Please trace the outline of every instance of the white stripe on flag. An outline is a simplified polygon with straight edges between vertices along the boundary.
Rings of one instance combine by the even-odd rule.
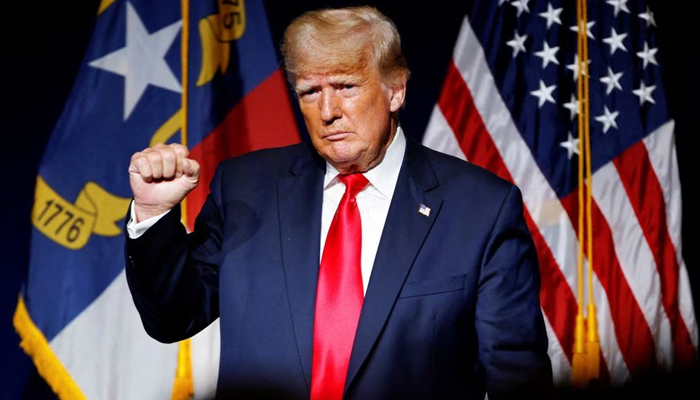
[[[556,338],[557,336],[551,325],[547,315],[543,313],[548,337],[549,339],[548,352],[552,365],[553,378],[558,385],[567,386],[572,383],[572,367],[568,360],[560,343]]]
[[[594,274],[594,286],[593,288],[597,314],[598,330],[600,341],[600,347],[609,372],[611,383],[614,385],[623,385],[629,377],[630,373],[620,350],[616,335],[615,328],[610,310],[610,305],[608,297],[602,287],[600,282]],[[584,271],[584,279],[588,279],[587,277],[588,265]]]
[[[161,343],[148,336],[145,331],[128,289],[124,271],[122,271],[106,289],[79,315],[58,334],[50,343],[52,349],[88,400],[131,399],[170,400],[176,370],[178,345]]]
[[[426,132],[423,137],[423,144],[435,150],[466,160],[466,157],[449,125],[445,119],[438,106],[436,104],[433,109]]]
[[[195,395],[193,400],[210,400],[215,397],[219,372],[220,350],[220,320],[216,319],[215,321],[202,331],[192,337],[191,342],[193,382]]]

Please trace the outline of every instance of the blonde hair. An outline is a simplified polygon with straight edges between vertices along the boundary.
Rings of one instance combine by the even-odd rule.
[[[313,66],[314,71],[319,67],[324,69],[350,71],[360,69],[368,66],[377,67],[383,81],[390,85],[397,79],[405,82],[410,74],[401,46],[400,36],[394,23],[385,15],[372,6],[359,6],[333,9],[324,9],[306,12],[293,20],[284,33],[281,49],[289,81],[293,86],[297,74],[308,72]]]

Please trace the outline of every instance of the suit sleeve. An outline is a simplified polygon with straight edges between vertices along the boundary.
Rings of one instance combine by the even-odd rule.
[[[546,398],[551,395],[552,385],[551,362],[547,353],[548,341],[539,299],[540,278],[537,255],[531,235],[524,219],[521,192],[514,185],[504,199],[490,235],[484,257],[479,285],[475,319],[480,358],[486,374],[486,385],[490,400],[505,398]]]
[[[197,218],[194,231],[188,234],[180,220],[181,214],[179,205],[161,219],[137,239],[126,238],[125,249],[127,281],[135,304],[147,333],[156,340],[166,343],[176,342],[193,336],[219,317],[218,299],[219,269],[221,258],[221,220],[215,199],[220,180],[218,171],[211,183],[211,192]]]

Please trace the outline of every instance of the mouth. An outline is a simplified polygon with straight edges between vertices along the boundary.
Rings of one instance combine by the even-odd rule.
[[[345,139],[349,134],[350,133],[344,131],[342,132],[332,132],[324,135],[323,138],[324,140],[335,141],[339,141]]]

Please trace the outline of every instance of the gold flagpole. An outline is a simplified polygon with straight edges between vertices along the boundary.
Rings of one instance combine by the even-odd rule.
[[[182,22],[181,51],[181,71],[182,81],[181,114],[182,119],[181,128],[181,143],[187,147],[188,107],[189,67],[189,34],[190,30],[189,23],[189,0],[182,0],[181,4]],[[178,351],[176,375],[173,385],[171,400],[188,400],[194,398],[194,388],[192,371],[191,350],[191,342],[189,338],[178,343]],[[181,221],[187,228],[187,199],[183,199],[181,206]]]
[[[578,61],[577,80],[579,117],[578,122],[579,133],[578,194],[579,203],[578,212],[578,239],[579,243],[578,260],[578,313],[576,317],[574,353],[572,365],[573,373],[573,383],[575,387],[583,388],[588,387],[591,381],[599,378],[600,360],[600,344],[597,326],[597,320],[593,289],[593,267],[592,204],[592,178],[590,136],[590,101],[588,64],[587,27],[587,8],[585,0],[577,0],[577,12],[578,28],[577,32],[578,46]],[[588,262],[587,276],[588,280],[588,298],[587,315],[584,315],[584,287],[583,283],[584,253]]]

